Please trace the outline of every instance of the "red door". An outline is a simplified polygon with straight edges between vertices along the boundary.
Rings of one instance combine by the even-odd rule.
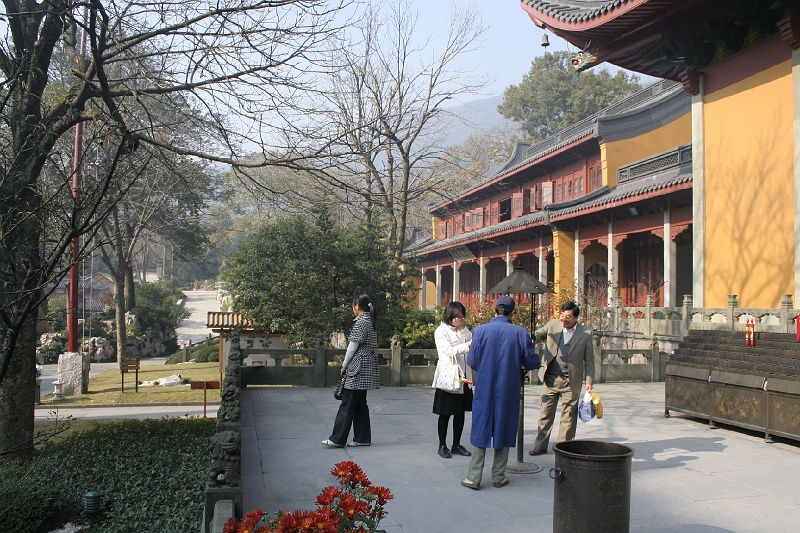
[[[480,267],[475,263],[467,263],[462,266],[460,270],[460,289],[459,300],[465,307],[470,308],[478,303],[480,298]]]
[[[625,285],[622,293],[625,306],[644,306],[648,294],[652,294],[654,298],[654,306],[663,306],[663,243],[657,238],[657,244],[648,239],[645,246],[626,246],[625,257]]]

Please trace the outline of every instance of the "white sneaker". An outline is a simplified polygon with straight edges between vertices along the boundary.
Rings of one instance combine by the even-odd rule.
[[[322,444],[328,447],[337,448],[342,448],[345,446],[336,443],[330,440],[331,439],[327,439],[322,441]]]
[[[371,443],[362,443],[354,441],[347,443],[347,446],[352,447],[366,446],[370,446]]]

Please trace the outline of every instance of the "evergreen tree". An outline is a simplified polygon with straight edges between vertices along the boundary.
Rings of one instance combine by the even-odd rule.
[[[504,90],[504,101],[497,109],[503,116],[518,123],[525,134],[535,143],[593,114],[641,89],[638,76],[621,71],[612,76],[608,70],[577,72],[572,66],[570,52],[558,51],[535,58],[530,69],[519,85],[513,85]]]

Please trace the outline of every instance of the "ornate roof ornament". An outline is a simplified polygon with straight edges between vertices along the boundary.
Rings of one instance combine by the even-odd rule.
[[[571,57],[571,62],[574,69],[579,72],[590,68],[596,64],[598,53],[598,47],[591,47],[591,41],[588,41],[582,51],[574,54]]]

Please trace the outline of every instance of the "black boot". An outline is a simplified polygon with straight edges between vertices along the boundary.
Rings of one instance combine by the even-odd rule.
[[[450,458],[452,457],[450,451],[447,447],[446,445],[440,445],[439,449],[438,450],[438,455],[443,458]]]

